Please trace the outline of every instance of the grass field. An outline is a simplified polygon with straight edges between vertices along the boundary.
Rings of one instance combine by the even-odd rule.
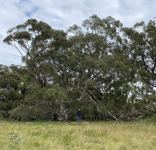
[[[72,122],[68,123],[50,122],[14,122],[0,121],[0,150],[156,150],[156,123],[142,122],[134,122],[130,123],[126,122],[83,122],[79,124]]]

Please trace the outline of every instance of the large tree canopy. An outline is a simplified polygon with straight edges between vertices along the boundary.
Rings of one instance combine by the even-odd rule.
[[[19,80],[24,82],[24,88],[26,91],[23,96],[23,99],[17,107],[9,113],[15,118],[23,118],[17,113],[22,111],[24,118],[28,118],[35,117],[39,119],[52,118],[53,115],[57,113],[60,118],[74,118],[74,112],[79,108],[81,108],[84,114],[83,118],[90,119],[100,118],[125,119],[131,119],[145,116],[149,112],[153,112],[155,107],[153,96],[154,98],[154,92],[153,88],[155,85],[156,64],[155,53],[156,26],[154,21],[150,21],[147,25],[143,22],[137,24],[131,28],[125,28],[120,21],[110,17],[102,19],[95,15],[93,15],[82,23],[82,26],[72,25],[66,32],[64,31],[54,29],[49,25],[41,21],[37,21],[36,19],[29,19],[24,23],[13,28],[8,31],[8,35],[4,40],[4,42],[12,46],[16,47],[22,56],[22,60],[25,64],[24,70],[18,70]],[[23,112],[29,111],[27,115]],[[19,85],[16,89],[20,88]]]

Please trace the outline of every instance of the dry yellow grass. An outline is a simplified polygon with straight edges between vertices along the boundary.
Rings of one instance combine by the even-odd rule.
[[[3,150],[156,150],[156,123],[138,122],[95,122],[84,122],[80,124],[69,122],[71,123],[37,122],[14,122],[0,121],[0,149]]]

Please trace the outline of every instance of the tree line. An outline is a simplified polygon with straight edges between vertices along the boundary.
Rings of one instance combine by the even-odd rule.
[[[83,120],[134,120],[155,115],[156,111],[156,98],[155,94],[156,80],[156,24],[155,20],[151,20],[147,23],[143,22],[136,23],[133,27],[124,27],[120,21],[111,17],[103,18],[93,15],[83,22],[81,26],[75,25],[69,27],[67,31],[59,30],[55,29],[46,23],[35,19],[28,19],[26,22],[8,30],[7,35],[4,42],[16,48],[21,55],[22,60],[25,65],[20,67],[13,65],[9,67],[1,65],[0,70],[0,110],[8,117],[19,120],[29,120],[33,119],[40,120],[53,120],[56,113],[59,120],[74,120],[76,111],[80,108]]]

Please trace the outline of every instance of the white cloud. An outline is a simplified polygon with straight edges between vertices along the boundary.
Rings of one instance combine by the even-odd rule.
[[[112,16],[120,20],[127,26],[132,26],[136,22],[142,20],[146,21],[154,18],[156,5],[156,0],[61,0],[63,1],[55,0],[0,0],[0,63],[7,64],[7,65],[12,64],[19,64],[20,60],[18,52],[13,48],[6,45],[2,43],[2,40],[5,36],[8,29],[24,22],[28,18],[36,18],[43,21],[47,22],[55,28],[63,29],[67,29],[67,27],[73,24],[79,24],[85,19],[86,19],[93,14],[96,14],[103,18],[108,16]]]

